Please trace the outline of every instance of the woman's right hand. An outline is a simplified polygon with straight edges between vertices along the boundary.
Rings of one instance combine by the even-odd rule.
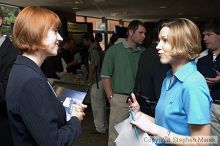
[[[140,110],[140,106],[136,99],[135,95],[133,94],[135,93],[131,93],[132,101],[129,99],[130,105],[130,107],[135,114],[139,112]]]
[[[87,108],[87,105],[85,105],[81,103],[76,103],[78,104],[74,104],[72,110],[71,117],[75,116],[76,117],[81,121],[82,121],[84,116],[85,116],[84,109]]]
[[[147,133],[150,134],[157,136],[159,135],[157,134],[164,131],[163,129],[165,129],[157,125],[149,119],[148,120],[148,116],[147,116],[143,113],[139,112],[137,115],[136,113],[135,120],[131,120],[131,124],[136,125],[138,128]],[[167,131],[167,130],[165,131],[166,133]]]

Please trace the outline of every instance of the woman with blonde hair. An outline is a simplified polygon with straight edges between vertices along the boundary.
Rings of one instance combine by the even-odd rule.
[[[66,112],[61,102],[57,97],[53,89],[44,74],[39,68],[47,56],[56,56],[59,47],[59,43],[63,40],[58,31],[61,24],[59,17],[53,12],[44,8],[34,6],[30,6],[23,9],[18,15],[15,21],[13,31],[13,43],[23,54],[18,56],[13,66],[9,77],[6,96],[7,109],[12,133],[13,141],[15,146],[35,145],[44,146],[72,146],[81,133],[81,129],[80,122],[85,114],[83,111],[86,106],[82,104],[78,104],[70,111],[71,115],[71,119],[67,121],[66,118]]]
[[[193,22],[184,18],[180,18],[165,24],[164,24],[159,34],[159,43],[156,48],[157,48],[161,63],[171,65],[171,69],[167,73],[167,75],[163,82],[161,92],[160,98],[156,107],[155,114],[155,119],[140,112],[140,107],[134,95],[132,95],[133,102],[130,104],[136,114],[135,121],[130,122],[147,133],[159,137],[159,141],[155,141],[157,145],[175,145],[179,146],[187,144],[190,145],[209,145],[208,142],[201,141],[201,138],[207,138],[210,134],[210,112],[212,100],[210,96],[208,87],[204,78],[197,70],[194,59],[199,55],[201,46],[201,39],[199,30]]]

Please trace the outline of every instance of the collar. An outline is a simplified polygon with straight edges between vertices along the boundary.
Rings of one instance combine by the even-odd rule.
[[[140,46],[135,47],[137,48],[132,48],[128,46],[128,43],[126,39],[123,39],[125,40],[121,42],[126,50],[127,49],[129,48],[132,49],[132,52],[138,52],[144,49]]]
[[[5,41],[6,37],[4,34],[0,39],[0,45],[1,47],[4,41]]]
[[[28,67],[29,68],[30,68],[36,72],[38,74],[47,80],[47,78],[46,77],[37,64],[30,59],[24,56],[20,55],[18,55],[16,60],[15,63],[16,64],[20,65],[24,65]]]
[[[183,82],[195,71],[197,71],[195,60],[193,60],[189,62],[179,69],[174,75],[176,78],[182,82]],[[170,69],[167,73],[167,76],[171,76],[172,75],[172,71]]]
[[[219,52],[218,54],[214,54],[210,49],[208,52],[208,55],[212,56],[212,57],[213,63],[219,55]]]

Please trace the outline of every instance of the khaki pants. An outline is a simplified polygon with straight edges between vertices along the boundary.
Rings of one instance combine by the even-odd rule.
[[[114,142],[118,135],[118,134],[114,127],[117,124],[129,117],[129,104],[127,103],[126,102],[128,96],[126,95],[116,94],[115,93],[110,101],[110,109],[109,126],[109,135],[108,146],[116,146],[115,142]]]
[[[214,136],[218,136],[218,144],[212,144],[212,146],[220,146],[220,105],[216,104],[213,103],[212,106],[212,113],[211,117],[212,115],[211,130],[211,135]]]
[[[97,131],[101,133],[105,133],[107,130],[107,126],[106,109],[106,101],[105,99],[103,86],[101,81],[98,82],[99,86],[99,89],[97,89],[97,83],[94,83],[91,88],[90,90],[91,102],[92,109],[94,121],[94,125],[95,125]]]

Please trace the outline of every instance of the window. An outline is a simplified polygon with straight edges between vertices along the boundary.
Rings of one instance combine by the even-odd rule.
[[[115,26],[119,25],[119,21],[113,20],[108,20],[108,31],[114,31],[115,27]]]
[[[18,7],[2,4],[0,4],[0,6],[3,12],[3,24],[1,30],[1,31],[3,35],[7,35],[10,39],[11,38],[13,26],[13,24],[18,13],[19,13],[20,9]]]
[[[105,31],[105,25],[106,24],[102,23],[102,19],[98,18],[87,17],[87,22],[89,22],[93,24],[93,30],[96,30]]]
[[[76,22],[85,22],[85,17],[83,16],[76,16]]]
[[[128,21],[123,21],[122,25],[124,26],[120,25],[120,21],[118,20],[111,20],[107,19],[107,24],[103,23],[102,19],[104,18],[97,18],[85,16],[78,16],[80,15],[76,16],[76,22],[85,22],[92,23],[93,25],[93,34],[96,35],[94,34],[98,32],[102,33],[103,37],[103,41],[99,43],[104,50],[107,46],[108,45],[104,43],[108,43],[113,33],[114,31],[115,33],[115,26],[127,27],[129,23]],[[108,30],[106,30],[106,25],[108,25]],[[104,34],[106,33],[107,35]]]
[[[124,27],[128,27],[129,23],[130,22],[124,21]]]

